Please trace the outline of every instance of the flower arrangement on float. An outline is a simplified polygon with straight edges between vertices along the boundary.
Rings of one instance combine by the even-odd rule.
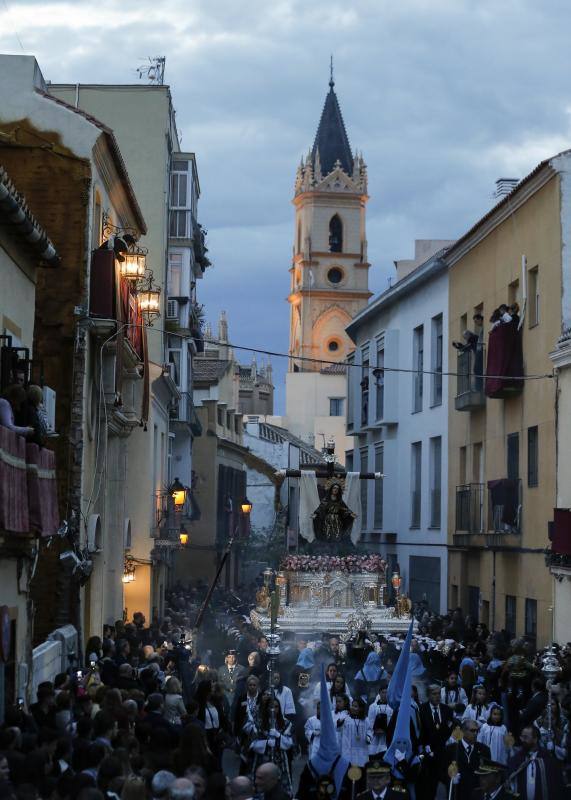
[[[306,555],[287,555],[280,564],[280,570],[296,572],[340,572],[348,574],[367,573],[377,573],[386,571],[386,562],[380,555],[374,554],[364,555],[333,556],[323,555],[314,556]]]

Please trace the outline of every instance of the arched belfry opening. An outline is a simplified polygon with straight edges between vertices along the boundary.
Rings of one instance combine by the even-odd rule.
[[[343,225],[339,215],[335,214],[331,219],[329,225],[329,251],[338,253],[342,252],[343,246]]]

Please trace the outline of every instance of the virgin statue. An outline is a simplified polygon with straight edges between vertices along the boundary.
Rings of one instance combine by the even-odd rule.
[[[353,522],[356,516],[342,499],[342,489],[340,483],[334,482],[326,492],[318,507],[312,516],[315,536],[318,541],[329,543],[337,543],[349,541]]]

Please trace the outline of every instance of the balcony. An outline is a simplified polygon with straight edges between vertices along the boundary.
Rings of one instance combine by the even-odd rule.
[[[172,423],[190,426],[191,433],[195,436],[200,436],[202,432],[202,427],[197,415],[195,409],[191,392],[181,392],[179,399],[173,401],[170,410],[170,419]]]
[[[465,534],[480,534],[484,532],[484,493],[485,485],[478,483],[469,483],[456,486],[456,514],[455,529],[456,533]]]
[[[521,394],[524,382],[521,377],[524,373],[521,331],[513,323],[499,325],[489,333],[485,388],[486,397],[497,399],[505,399]]]
[[[492,481],[488,481],[488,506],[489,510],[488,529],[489,534],[493,535],[520,534],[521,530],[522,496],[521,479],[499,479]]]
[[[458,352],[457,363],[457,393],[455,399],[455,410],[460,411],[473,411],[485,407],[484,378],[483,379],[485,348],[482,343],[478,343],[475,350],[471,348]]]
[[[554,522],[548,526],[550,530],[549,535],[551,545],[551,549],[546,551],[546,563],[552,573],[557,577],[567,577],[571,580],[571,509],[557,508],[554,511]]]
[[[56,484],[55,454],[51,451],[33,444],[26,443],[25,439],[7,428],[0,426],[0,530],[9,534],[19,535],[32,534],[48,537],[56,533],[59,526],[59,517]]]

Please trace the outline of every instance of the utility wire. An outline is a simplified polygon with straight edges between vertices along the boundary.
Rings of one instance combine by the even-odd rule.
[[[294,356],[287,353],[260,348],[256,348],[212,339],[198,339],[187,334],[180,334],[167,329],[157,328],[151,325],[145,325],[148,329],[182,339],[190,339],[218,346],[225,346],[233,349],[280,358],[324,365],[340,366],[373,372],[390,372],[415,374],[438,375],[452,377],[465,377],[518,380],[524,381],[550,379],[554,379],[554,372],[548,373],[517,376],[495,375],[487,373],[481,373],[431,370],[400,367],[377,367],[373,365],[366,366],[346,361],[336,361],[305,356]],[[126,327],[140,327],[135,323],[124,323]],[[121,323],[120,321],[111,318],[104,321]]]

